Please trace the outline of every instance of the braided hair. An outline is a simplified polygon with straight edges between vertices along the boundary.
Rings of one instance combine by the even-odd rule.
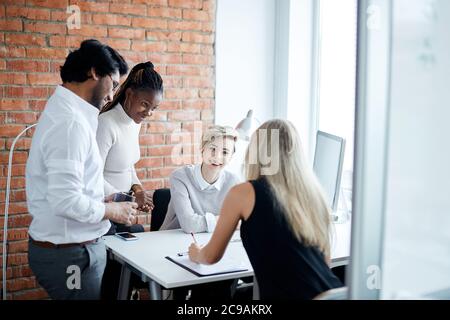
[[[110,110],[119,103],[123,104],[125,97],[125,93],[128,88],[140,90],[151,90],[162,93],[163,91],[163,81],[161,77],[158,72],[154,70],[154,66],[152,62],[148,61],[149,62],[140,63],[134,66],[126,79],[120,87],[116,93],[112,101],[107,104],[103,108],[100,113],[106,112]]]

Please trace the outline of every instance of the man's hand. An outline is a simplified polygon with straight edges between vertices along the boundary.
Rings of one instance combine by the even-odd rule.
[[[132,225],[136,223],[136,216],[138,212],[136,209],[138,208],[138,204],[134,202],[111,202],[109,203],[105,203],[105,214],[104,219],[108,219],[114,222],[127,225]]]

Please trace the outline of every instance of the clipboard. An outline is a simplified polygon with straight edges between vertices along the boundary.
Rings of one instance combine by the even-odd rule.
[[[165,258],[199,277],[217,275],[237,272],[246,271],[249,269],[242,263],[238,262],[235,260],[225,257],[224,257],[218,262],[216,264],[210,265],[197,264],[197,263],[191,261],[188,256],[177,256],[166,256]]]

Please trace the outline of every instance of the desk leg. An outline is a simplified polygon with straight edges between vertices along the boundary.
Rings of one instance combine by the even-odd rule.
[[[152,280],[149,280],[149,285],[150,299],[153,300],[162,300],[162,290],[160,285],[156,282]]]
[[[120,300],[126,300],[128,295],[130,279],[131,274],[131,270],[127,267],[125,263],[122,266],[120,279],[119,286],[118,295],[117,299]]]
[[[260,300],[259,292],[259,288],[256,277],[255,275],[253,278],[253,300]]]

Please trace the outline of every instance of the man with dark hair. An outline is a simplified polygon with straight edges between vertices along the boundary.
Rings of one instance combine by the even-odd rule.
[[[111,101],[115,90],[119,83],[119,78],[127,72],[128,66],[122,57],[113,49],[95,40],[82,41],[80,48],[70,53],[61,69],[62,85],[58,86],[48,101],[38,123],[32,142],[26,168],[26,189],[28,209],[33,218],[29,231],[29,264],[39,283],[48,293],[52,299],[99,299],[101,283],[106,263],[106,248],[101,238],[110,228],[110,220],[120,223],[129,224],[134,223],[137,204],[129,202],[115,203],[105,203],[103,190],[103,164],[96,141],[96,133],[99,110],[107,102]]]
[[[61,78],[65,87],[76,86],[77,88],[81,84],[86,87],[89,84],[88,88],[92,96],[85,99],[99,110],[107,102],[112,101],[112,94],[119,85],[119,77],[126,74],[128,70],[128,66],[124,60],[115,50],[108,46],[103,44],[96,40],[86,40],[81,43],[80,48],[70,53],[60,71]],[[113,84],[112,90],[109,88],[111,83]]]

